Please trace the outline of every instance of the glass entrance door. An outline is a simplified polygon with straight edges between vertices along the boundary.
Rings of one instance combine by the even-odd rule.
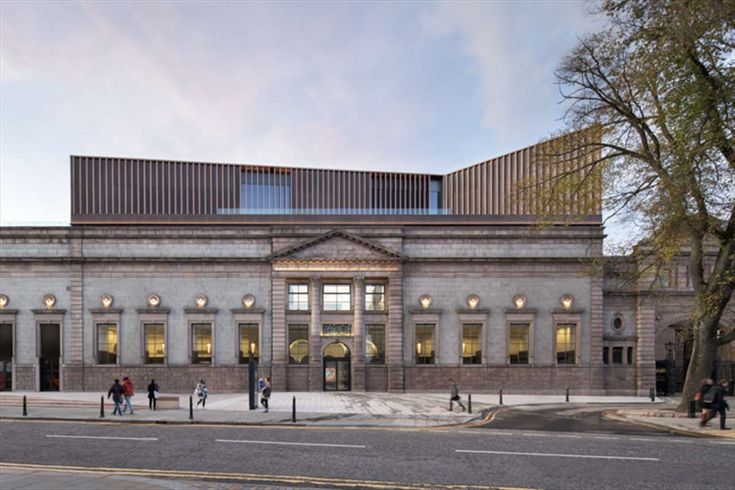
[[[60,332],[60,324],[40,324],[40,356],[39,361],[40,391],[59,391],[59,384]]]
[[[343,343],[332,343],[325,349],[323,361],[323,382],[325,391],[350,391],[351,387],[350,368],[350,351]]]

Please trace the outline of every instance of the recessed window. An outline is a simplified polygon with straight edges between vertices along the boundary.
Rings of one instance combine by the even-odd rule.
[[[605,364],[609,364],[609,347],[603,347],[603,363]]]
[[[366,362],[370,364],[385,364],[385,325],[367,325],[366,350]]]
[[[208,323],[198,323],[196,324],[192,324],[192,351],[191,360],[192,364],[212,364],[212,359],[213,346],[212,343],[212,325]]]
[[[13,323],[0,323],[0,391],[8,391],[12,389],[12,380],[14,347],[13,336]]]
[[[612,350],[612,364],[622,364],[623,362],[623,347],[613,347]]]
[[[633,347],[628,347],[627,350],[627,364],[632,365],[633,363]]]
[[[252,359],[257,362],[259,358],[259,328],[258,324],[239,324],[239,364],[247,364]]]
[[[385,311],[385,285],[381,284],[366,284],[365,289],[365,309],[368,311]]]
[[[144,359],[145,364],[163,364],[165,359],[165,333],[164,324],[160,323],[147,323],[144,327],[145,358]]]
[[[289,364],[308,364],[309,360],[308,327],[308,325],[297,324],[299,325],[289,325],[288,331],[289,351]]]
[[[622,317],[618,315],[617,315],[613,318],[612,322],[612,326],[615,330],[619,331],[623,328],[624,324]]]
[[[434,343],[434,334],[435,326],[432,324],[417,324],[415,329],[416,349],[416,364],[434,364],[435,360]]]
[[[481,336],[482,324],[464,324],[462,327],[463,334],[462,341],[462,364],[482,364],[482,359]]]
[[[97,324],[97,364],[117,364],[118,340],[117,324]]]
[[[576,324],[558,324],[556,328],[556,354],[557,364],[562,365],[572,365],[576,363]]]
[[[530,324],[526,323],[510,323],[509,342],[509,364],[529,364],[529,336]]]
[[[309,311],[309,288],[308,284],[302,283],[296,284],[288,284],[288,310],[293,311]]]
[[[323,287],[323,309],[326,311],[351,311],[351,285],[347,284],[325,284]]]

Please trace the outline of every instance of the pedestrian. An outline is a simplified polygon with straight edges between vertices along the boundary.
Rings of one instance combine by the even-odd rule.
[[[705,395],[714,384],[713,380],[708,378],[704,378],[700,383],[700,388],[695,396],[695,400],[699,401],[702,409],[702,412],[700,420],[700,425],[704,425],[706,420],[708,420],[708,416],[711,406],[711,402],[705,401],[704,398]]]
[[[462,408],[462,412],[467,410],[465,406],[461,401],[459,394],[459,390],[458,386],[454,380],[454,379],[450,378],[449,380],[451,393],[450,400],[450,406],[449,410],[453,412],[453,402],[455,402]]]
[[[263,396],[263,390],[265,387],[265,381],[262,377],[258,379],[257,389],[259,396],[260,403],[262,404]]]
[[[709,403],[709,411],[707,415],[702,418],[701,426],[705,426],[710,419],[714,418],[719,412],[720,418],[720,429],[725,430],[730,429],[726,427],[726,412],[729,406],[725,398],[725,394],[729,383],[725,380],[721,380],[719,385],[713,384],[702,397],[703,403]]]
[[[149,410],[156,410],[156,402],[159,395],[159,388],[154,379],[151,379],[151,381],[147,388],[149,403]]]
[[[125,406],[123,409],[123,414],[129,409],[131,415],[134,415],[134,410],[132,404],[132,398],[134,395],[134,387],[132,382],[129,377],[125,376],[123,380],[122,386],[124,391],[124,396]]]
[[[195,389],[195,394],[198,399],[196,406],[198,407],[201,403],[204,409],[206,405],[206,401],[208,394],[208,390],[204,379],[200,379],[200,380]]]
[[[119,379],[115,378],[113,384],[108,391],[108,400],[112,395],[112,398],[114,405],[113,415],[122,415],[121,408],[123,401],[124,388],[120,383]]]
[[[261,403],[264,407],[264,412],[267,413],[269,412],[269,400],[272,391],[270,378],[266,376],[261,394]]]

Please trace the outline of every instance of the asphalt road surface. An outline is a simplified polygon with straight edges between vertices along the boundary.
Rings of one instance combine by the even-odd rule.
[[[214,479],[244,483],[315,488],[397,488],[421,485],[432,488],[491,487],[589,489],[658,488],[662,489],[735,488],[735,442],[708,439],[661,436],[606,435],[586,433],[460,428],[435,430],[320,428],[234,427],[194,425],[135,425],[17,421],[0,421],[0,472],[2,463],[57,465],[68,467],[134,469],[152,477]]]

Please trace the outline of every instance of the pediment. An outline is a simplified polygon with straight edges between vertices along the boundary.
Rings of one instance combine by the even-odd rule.
[[[374,261],[399,260],[403,258],[401,254],[365,239],[339,230],[335,230],[303,242],[295,246],[274,253],[270,256],[271,260],[283,259],[341,261]]]

